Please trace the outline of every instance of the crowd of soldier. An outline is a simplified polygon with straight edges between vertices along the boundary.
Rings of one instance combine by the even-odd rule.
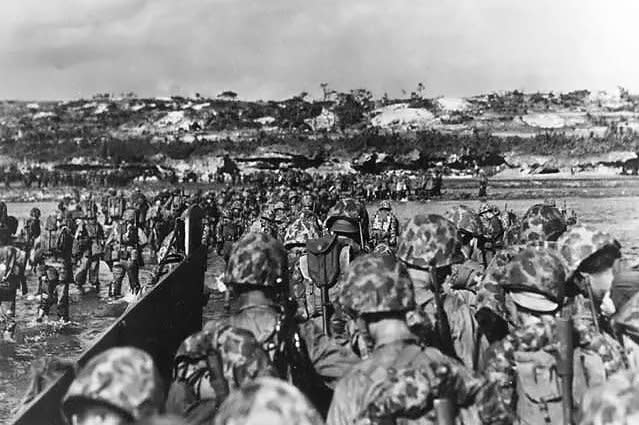
[[[418,214],[400,226],[388,202],[382,202],[372,221],[360,199],[339,198],[323,203],[313,191],[270,190],[268,199],[252,189],[191,197],[207,211],[212,234],[204,236],[227,261],[223,280],[235,303],[228,318],[207,323],[201,331],[187,338],[175,354],[173,379],[165,394],[149,355],[131,347],[112,349],[97,357],[81,371],[66,397],[62,409],[73,424],[90,424],[97,417],[119,424],[150,420],[197,424],[307,423],[328,425],[406,423],[564,424],[626,424],[636,413],[635,371],[639,361],[636,338],[639,297],[632,273],[619,270],[620,244],[605,232],[579,225],[550,203],[533,205],[521,219],[484,203],[478,212],[462,205],[451,209],[445,216]],[[154,417],[163,412],[174,416]]]

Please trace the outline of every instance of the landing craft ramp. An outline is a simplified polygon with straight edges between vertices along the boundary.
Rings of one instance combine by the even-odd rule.
[[[206,266],[206,247],[201,244],[203,211],[198,207],[191,207],[184,215],[186,257],[180,264],[162,279],[98,338],[75,362],[76,369],[80,368],[98,353],[115,346],[133,346],[144,350],[152,355],[165,381],[170,377],[173,356],[182,340],[191,333],[201,329],[202,321],[204,274]],[[61,401],[74,377],[70,370],[55,381],[32,401],[11,423],[15,425],[67,425],[61,414]]]

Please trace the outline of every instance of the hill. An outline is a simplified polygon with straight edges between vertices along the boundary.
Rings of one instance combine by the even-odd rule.
[[[439,161],[460,172],[476,165],[493,167],[495,172],[512,167],[530,173],[570,169],[574,171],[604,167],[613,172],[636,171],[639,140],[639,98],[622,89],[613,92],[527,93],[515,91],[482,95],[466,98],[424,98],[414,93],[407,99],[375,99],[368,90],[358,89],[346,93],[328,92],[323,100],[310,100],[305,93],[282,101],[238,101],[236,93],[226,92],[215,98],[193,97],[139,98],[131,94],[119,97],[104,94],[88,99],[58,102],[35,102],[5,101],[0,104],[0,162],[49,167],[71,162],[77,166],[132,163],[157,164],[174,168],[183,173],[190,169],[199,175],[207,173],[221,163],[220,156],[227,154],[239,161],[243,168],[314,167],[352,168],[369,171],[403,168],[425,168]]]

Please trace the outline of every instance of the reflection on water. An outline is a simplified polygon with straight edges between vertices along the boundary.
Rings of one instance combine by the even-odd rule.
[[[100,276],[102,291],[99,297],[92,293],[81,295],[72,287],[70,311],[72,324],[62,329],[52,326],[37,326],[33,323],[38,301],[19,298],[18,303],[18,344],[0,343],[0,423],[5,423],[27,387],[31,361],[46,355],[75,358],[105,329],[125,310],[126,303],[109,304],[105,299],[108,283],[111,277],[104,263],[102,262]],[[639,197],[620,197],[616,198],[566,198],[566,208],[575,210],[581,222],[594,225],[615,235],[622,242],[624,255],[635,261],[639,260],[639,209]],[[403,220],[418,212],[442,214],[449,208],[460,201],[436,201],[423,203],[411,202],[393,204],[396,214]],[[43,218],[55,210],[55,203],[17,203],[8,205],[9,213],[21,219],[26,219],[31,208],[36,206],[41,209]],[[223,314],[221,294],[215,294],[205,310],[203,319],[208,320]],[[491,201],[503,209],[505,203],[519,215],[540,199],[530,200]],[[210,286],[222,269],[222,260],[216,256],[210,256],[206,282]],[[30,294],[35,293],[36,283],[33,274],[28,275]],[[149,270],[142,270],[140,278],[144,281],[150,278]],[[479,205],[478,201],[463,202],[476,209]],[[557,199],[558,206],[563,205],[564,199]],[[370,208],[371,218],[375,208]]]

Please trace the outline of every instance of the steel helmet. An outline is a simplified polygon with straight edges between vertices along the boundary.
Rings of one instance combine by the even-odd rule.
[[[310,221],[302,218],[298,218],[286,228],[284,240],[284,245],[286,249],[298,246],[305,246],[307,241],[313,239],[321,238],[321,230],[317,225]]]
[[[559,236],[567,229],[566,222],[562,214],[556,207],[546,204],[537,204],[530,207],[523,217],[520,226],[520,231],[519,236],[522,243],[541,241],[556,241]]]
[[[458,205],[449,210],[445,213],[445,217],[453,223],[454,223],[458,230],[467,232],[477,237],[483,235],[484,231],[482,223],[478,215],[469,207],[462,205]]]
[[[365,242],[368,238],[368,214],[365,207],[357,200],[350,198],[339,200],[329,211],[325,223],[326,228],[332,231],[351,233],[356,233],[360,231],[360,225]]]
[[[197,360],[206,358],[212,346],[212,336],[210,332],[200,331],[188,336],[180,345],[175,355],[175,364],[179,363],[184,360]]]
[[[232,392],[220,407],[215,417],[214,425],[258,425],[267,424],[290,425],[323,425],[324,423],[321,416],[301,391],[291,384],[282,380],[270,377],[261,377],[245,385],[237,391]]]
[[[434,214],[424,215],[418,214],[402,226],[397,253],[398,258],[406,264],[417,268],[443,267],[462,261],[461,249],[456,226],[444,217]]]
[[[506,291],[517,293],[521,292],[539,295],[545,298],[533,297],[526,298],[537,304],[542,305],[542,308],[538,308],[534,305],[523,305],[526,303],[514,299],[517,303],[532,310],[541,311],[554,311],[563,303],[566,274],[565,266],[557,253],[553,250],[546,248],[539,248],[529,247],[516,254],[506,266],[502,283]]]
[[[68,418],[86,402],[104,404],[116,409],[132,419],[136,421],[160,412],[163,405],[163,392],[160,376],[150,355],[139,349],[132,347],[115,347],[107,350],[92,358],[80,371],[70,386],[63,400],[62,408]]]
[[[349,265],[342,280],[343,284],[339,299],[341,305],[353,315],[358,315],[370,313],[395,312],[408,311],[416,307],[413,284],[406,268],[402,263],[387,255],[368,254],[357,258]]]
[[[32,208],[30,212],[30,216],[36,219],[40,218],[41,214],[41,212],[39,208],[35,207],[33,208]]]
[[[377,209],[383,210],[383,209],[387,210],[391,210],[392,209],[391,206],[390,201],[386,200],[382,200],[379,205],[379,208]]]
[[[607,246],[612,246],[620,248],[620,244],[610,234],[582,225],[578,225],[573,227],[559,238],[557,242],[558,250],[560,254],[567,266],[570,276],[578,269],[582,262]]]
[[[243,208],[243,207],[240,201],[234,201],[231,206],[231,210],[242,210]]]
[[[267,207],[264,207],[260,215],[260,218],[264,219],[272,223],[275,219],[275,215],[273,209],[269,206],[265,206]]]
[[[225,271],[225,283],[233,285],[248,285],[262,287],[288,288],[288,259],[286,251],[281,242],[266,233],[249,232],[234,244]]]

